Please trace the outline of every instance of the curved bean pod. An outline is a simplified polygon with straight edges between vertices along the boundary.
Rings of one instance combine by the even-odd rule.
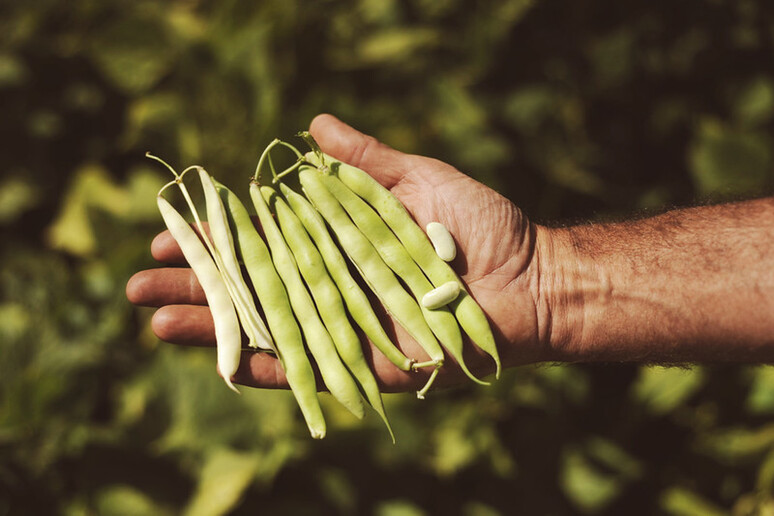
[[[439,258],[427,237],[399,200],[365,171],[334,159],[324,154],[325,166],[337,168],[337,177],[353,191],[371,205],[394,232],[410,255],[436,287],[450,281],[461,281],[449,265]],[[501,361],[489,323],[485,313],[463,286],[460,296],[449,305],[460,324],[474,343],[492,357],[496,365],[496,376],[498,379],[501,371]],[[323,166],[321,159],[313,151],[305,155],[308,161],[318,166]]]
[[[342,298],[325,265],[322,257],[304,228],[301,222],[286,203],[276,193],[274,189],[262,186],[261,192],[275,213],[282,233],[296,260],[299,270],[313,297],[320,315],[333,341],[340,356],[362,388],[368,401],[384,421],[393,440],[394,436],[385,412],[379,388],[363,354],[360,340],[349,322]]]
[[[430,363],[416,363],[411,367],[416,368],[434,365],[436,369],[422,392],[430,386],[444,360],[443,352],[434,335],[428,326],[416,301],[408,294],[373,246],[354,224],[336,199],[330,194],[321,181],[319,172],[314,167],[302,166],[299,170],[299,180],[307,197],[328,223],[345,251],[368,285],[398,322],[420,345],[430,357]]]
[[[224,277],[235,304],[239,318],[248,337],[250,347],[276,351],[270,335],[257,309],[253,298],[243,278],[236,256],[233,239],[228,223],[224,206],[211,177],[203,168],[199,167],[198,171],[205,198],[207,216],[216,264]]]
[[[340,292],[352,317],[372,343],[394,364],[402,370],[409,371],[413,361],[405,356],[394,344],[387,335],[371,306],[368,298],[349,272],[346,260],[330,235],[324,221],[308,200],[280,182],[280,188],[282,193],[293,211],[299,219],[319,250],[326,267]]]
[[[321,174],[321,181],[332,195],[338,200],[355,224],[368,239],[384,261],[405,283],[418,301],[434,288],[391,230],[374,210],[336,177],[330,174]],[[484,385],[490,385],[471,374],[464,361],[462,335],[458,324],[453,314],[446,308],[431,310],[420,303],[420,308],[425,320],[442,345],[457,362],[465,374],[474,382]]]
[[[291,305],[303,332],[308,347],[317,363],[324,382],[331,394],[354,415],[360,419],[364,416],[364,406],[357,386],[338,355],[331,337],[320,319],[313,301],[302,280],[295,260],[278,226],[273,218],[268,204],[265,200],[257,183],[253,181],[250,186],[250,194],[271,252],[273,262],[287,290]]]
[[[301,333],[292,311],[286,290],[272,262],[269,251],[256,229],[247,210],[235,194],[219,183],[215,184],[228,215],[236,250],[247,271],[266,316],[269,327],[276,339],[277,355],[312,436],[318,440],[326,435],[326,425],[317,395],[315,376],[305,350]]]
[[[239,392],[233,384],[231,378],[237,370],[241,356],[241,332],[234,305],[223,280],[211,256],[198,236],[186,221],[163,196],[159,195],[157,199],[158,208],[167,227],[179,246],[184,256],[197,278],[204,292],[213,317],[216,337],[217,361],[219,372],[230,389]]]

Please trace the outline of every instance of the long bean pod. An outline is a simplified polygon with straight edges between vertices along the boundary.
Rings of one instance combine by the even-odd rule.
[[[412,360],[406,357],[394,344],[384,330],[367,297],[350,273],[345,258],[332,238],[322,218],[306,198],[291,189],[280,182],[280,189],[291,208],[299,219],[314,242],[322,257],[326,267],[340,292],[352,317],[372,343],[394,364],[402,370],[407,371],[411,369]]]
[[[426,322],[416,301],[409,295],[369,241],[355,225],[335,198],[327,190],[321,181],[317,169],[303,165],[299,170],[299,179],[306,196],[327,221],[344,250],[369,286],[393,316],[420,345],[429,356],[430,361],[412,364],[413,369],[431,365],[435,366],[435,371],[424,388],[419,393],[424,393],[431,384],[444,360],[443,351]]]
[[[234,193],[221,184],[215,184],[228,215],[236,250],[250,278],[259,301],[263,307],[268,325],[275,338],[277,355],[312,436],[319,439],[326,435],[326,425],[317,395],[315,376],[305,350],[301,333],[292,311],[286,290],[272,262],[268,248],[254,226],[247,210]]]
[[[430,280],[434,286],[438,287],[449,281],[461,281],[449,265],[439,258],[426,235],[409,214],[399,200],[365,171],[334,159],[327,155],[311,152],[306,154],[307,161],[316,165],[337,168],[337,177],[360,197],[367,201],[378,213],[396,235],[411,256]],[[458,298],[449,305],[462,327],[474,343],[492,357],[496,365],[496,378],[500,375],[501,363],[493,335],[486,315],[467,290],[463,288]]]
[[[418,301],[434,288],[394,234],[376,212],[364,201],[332,174],[321,174],[321,181],[332,195],[338,200],[355,224],[369,240],[387,265],[403,280]],[[427,323],[447,352],[456,360],[463,371],[470,379],[480,384],[487,385],[489,384],[480,380],[471,373],[464,361],[462,335],[458,324],[453,314],[447,308],[427,309],[420,302],[419,306]]]
[[[238,315],[249,341],[249,346],[277,352],[270,335],[257,309],[252,295],[243,278],[236,256],[233,238],[229,227],[223,202],[218,194],[212,178],[203,168],[198,168],[199,175],[205,199],[208,223],[214,251],[214,257],[219,269],[224,277],[227,285],[234,300]]]
[[[326,386],[333,396],[358,418],[363,418],[364,408],[358,388],[340,358],[328,332],[320,319],[314,304],[301,278],[294,258],[261,192],[258,183],[253,181],[250,186],[250,194],[270,249],[273,262],[287,290],[292,308],[297,317],[309,349],[314,357]]]
[[[230,378],[236,373],[241,355],[241,331],[234,305],[223,280],[209,252],[189,224],[171,205],[163,196],[158,195],[157,202],[159,210],[165,223],[197,278],[203,290],[213,318],[216,338],[217,362],[220,373],[229,388],[239,393]]]
[[[273,188],[261,187],[262,194],[277,216],[278,223],[288,245],[292,252],[302,276],[306,283],[313,297],[320,315],[332,339],[341,358],[361,387],[371,405],[384,421],[393,440],[394,435],[386,415],[380,392],[374,376],[365,360],[360,341],[349,321],[342,298],[326,267],[322,257],[296,215]]]

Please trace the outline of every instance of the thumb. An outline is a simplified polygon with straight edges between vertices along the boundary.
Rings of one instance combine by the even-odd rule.
[[[343,162],[362,169],[371,175],[385,187],[390,188],[399,182],[405,174],[411,170],[411,156],[396,150],[380,142],[376,138],[362,133],[329,114],[321,114],[314,118],[310,125],[310,132],[323,152]]]

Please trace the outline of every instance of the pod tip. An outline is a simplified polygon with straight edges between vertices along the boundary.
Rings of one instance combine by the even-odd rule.
[[[234,385],[231,379],[232,378],[228,378],[224,377],[223,379],[228,387],[233,391],[236,393],[241,395],[241,393]]]

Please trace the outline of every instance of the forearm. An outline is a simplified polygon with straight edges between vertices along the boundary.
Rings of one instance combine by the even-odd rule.
[[[732,204],[676,210],[653,218],[621,223],[591,225],[541,231],[537,260],[540,271],[540,299],[545,308],[545,333],[551,353],[559,360],[576,361],[720,362],[774,362],[774,198]]]

